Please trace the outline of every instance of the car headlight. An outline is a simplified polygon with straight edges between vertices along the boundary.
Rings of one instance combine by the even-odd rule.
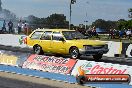
[[[83,46],[85,50],[92,49],[93,49],[92,45],[85,45]]]

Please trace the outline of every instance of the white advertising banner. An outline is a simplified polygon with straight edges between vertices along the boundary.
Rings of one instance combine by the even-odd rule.
[[[81,65],[81,67],[85,72],[85,74],[128,74],[132,77],[132,66],[122,65],[109,63],[99,62],[89,61],[83,60],[79,60],[76,64],[71,74],[72,75],[76,76],[78,73],[78,69]],[[132,78],[130,83],[132,86]]]

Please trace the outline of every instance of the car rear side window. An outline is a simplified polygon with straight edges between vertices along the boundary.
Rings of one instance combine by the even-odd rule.
[[[59,32],[55,32],[54,31],[52,40],[56,40],[59,41],[61,37],[62,38],[63,38],[61,33]]]
[[[42,35],[41,40],[51,40],[52,31],[51,33],[51,31],[47,31]]]
[[[37,31],[33,33],[31,37],[31,39],[40,39],[40,38],[43,33],[43,31]]]

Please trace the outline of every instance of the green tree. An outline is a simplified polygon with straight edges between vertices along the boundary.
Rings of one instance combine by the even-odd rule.
[[[103,29],[108,30],[112,28],[112,29],[116,29],[117,27],[116,21],[106,21],[102,19],[99,19],[92,23],[92,26],[96,26],[94,27]]]
[[[117,29],[119,30],[123,30],[121,29],[127,28],[127,21],[123,19],[121,19],[117,21],[118,28]]]
[[[46,18],[39,18],[32,15],[31,15],[26,18],[30,24],[32,26],[33,26],[34,29],[39,28],[68,28],[69,24],[68,20],[67,22],[66,20],[66,16],[63,15],[65,14],[53,14],[51,15]]]
[[[132,20],[129,20],[127,21],[123,19],[121,19],[117,21],[118,28],[119,30],[123,30],[124,28],[127,29],[132,28]]]
[[[63,15],[65,14],[53,14],[51,15],[44,20],[46,20],[46,24],[50,27],[48,28],[68,28],[68,23],[70,22],[66,21],[66,16]]]

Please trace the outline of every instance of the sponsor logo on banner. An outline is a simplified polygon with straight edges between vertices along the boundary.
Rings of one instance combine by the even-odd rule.
[[[25,38],[28,36],[21,36],[19,39],[19,43],[20,45],[25,44],[26,44]]]
[[[89,63],[85,64],[82,65],[82,67],[85,71],[85,73],[90,74],[125,74],[125,73],[127,69],[120,69],[120,70],[112,66],[108,67],[102,66],[98,64],[96,64],[93,66],[90,61]]]
[[[99,62],[92,61],[82,60],[78,60],[73,70],[72,71],[71,75],[75,76],[76,78],[79,74],[80,77],[80,70],[77,68],[81,67],[82,71],[84,71],[86,78],[85,80],[89,82],[109,82],[107,83],[115,82],[124,83],[122,82],[126,83],[129,83],[129,85],[132,85],[132,78],[131,80],[132,74],[132,66],[122,65],[109,63]]]
[[[102,74],[89,74],[85,76],[86,78],[86,82],[103,82],[112,83],[110,82],[119,83],[128,83],[132,80],[131,79],[130,75],[126,74],[117,74],[119,75],[111,74],[106,74],[108,75],[104,74],[106,75]]]
[[[132,44],[130,44],[127,49],[126,51],[126,55],[129,57],[132,57]]]
[[[18,58],[16,56],[4,54],[0,54],[0,64],[9,65],[17,66],[17,62]]]
[[[24,61],[23,68],[27,68],[39,70],[51,72],[57,73],[68,74],[70,73],[72,69],[76,62],[77,61],[69,58],[60,58],[52,56],[48,56],[36,55],[31,55],[27,60],[25,63]]]

